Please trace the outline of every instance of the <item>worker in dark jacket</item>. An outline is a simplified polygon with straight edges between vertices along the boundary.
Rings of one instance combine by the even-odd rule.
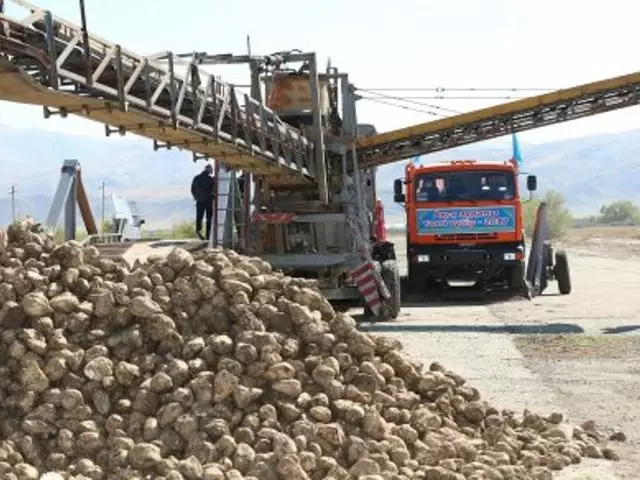
[[[208,239],[211,231],[211,223],[213,212],[213,203],[215,192],[215,178],[212,174],[213,168],[211,164],[207,164],[202,172],[194,177],[191,186],[191,192],[196,204],[196,234],[200,240]],[[205,218],[205,237],[201,235],[203,215]]]

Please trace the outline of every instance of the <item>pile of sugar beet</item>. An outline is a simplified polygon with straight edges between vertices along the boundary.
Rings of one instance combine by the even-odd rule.
[[[397,341],[359,331],[353,318],[335,311],[309,280],[292,278],[272,270],[265,261],[221,250],[192,254],[176,247],[168,256],[152,258],[130,270],[125,263],[99,256],[97,249],[70,242],[55,246],[52,237],[31,221],[9,225],[0,253],[0,479],[74,478],[79,479],[331,480],[470,479],[550,479],[553,471],[581,461],[582,456],[617,459],[615,452],[602,445],[593,430],[577,427],[567,434],[560,414],[543,417],[526,411],[522,417],[488,406],[465,380],[434,362],[427,371],[408,357]]]

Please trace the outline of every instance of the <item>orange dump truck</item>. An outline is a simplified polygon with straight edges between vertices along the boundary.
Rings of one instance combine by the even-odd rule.
[[[408,278],[407,286],[410,291],[422,292],[433,286],[451,287],[458,286],[475,286],[489,290],[504,288],[517,292],[522,292],[525,269],[525,244],[522,206],[518,183],[518,174],[512,163],[480,163],[469,159],[424,166],[417,166],[411,163],[406,166],[404,179],[394,181],[394,201],[404,204],[406,212]],[[527,179],[527,188],[531,191],[536,190],[536,177],[531,175]]]

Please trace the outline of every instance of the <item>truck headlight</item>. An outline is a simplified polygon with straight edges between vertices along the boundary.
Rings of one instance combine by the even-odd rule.
[[[514,260],[516,260],[516,253],[508,252],[503,254],[503,259],[507,261]]]
[[[417,260],[418,258],[418,263],[426,263],[430,262],[430,256],[428,255],[418,255]]]

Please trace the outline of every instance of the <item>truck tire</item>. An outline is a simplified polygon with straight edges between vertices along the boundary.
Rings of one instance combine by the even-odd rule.
[[[394,320],[399,316],[401,305],[401,280],[399,272],[399,268],[396,260],[387,260],[382,262],[380,271],[383,280],[390,293],[390,298],[382,303],[378,321],[389,321]]]
[[[555,251],[555,258],[554,275],[556,280],[557,280],[559,292],[563,295],[568,295],[571,291],[571,287],[570,274],[567,255],[564,250]]]

